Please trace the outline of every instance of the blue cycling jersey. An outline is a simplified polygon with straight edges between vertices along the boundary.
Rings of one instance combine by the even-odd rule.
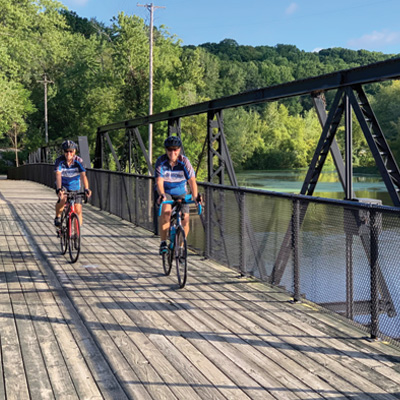
[[[80,176],[80,172],[86,172],[82,158],[75,155],[72,163],[68,166],[66,159],[64,154],[56,159],[55,164],[55,172],[60,171],[62,178],[62,187],[64,187],[69,191],[79,191],[81,187]]]
[[[167,154],[164,154],[157,159],[155,166],[155,178],[160,177],[164,179],[164,187],[165,193],[172,195],[181,195],[187,193],[186,186],[187,181],[191,178],[196,176],[193,168],[188,158],[179,154],[176,165],[172,167],[170,164]]]

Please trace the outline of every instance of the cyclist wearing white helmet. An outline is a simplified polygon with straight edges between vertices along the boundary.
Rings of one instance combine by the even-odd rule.
[[[158,158],[155,165],[156,190],[159,196],[157,202],[159,204],[163,201],[177,199],[187,194],[187,182],[191,188],[192,199],[198,203],[202,202],[199,194],[194,170],[188,158],[180,154],[182,145],[181,139],[177,136],[169,136],[164,142],[166,153]],[[168,251],[166,240],[169,228],[171,211],[171,204],[165,204],[160,218],[160,236],[161,240],[160,249],[160,254]],[[182,224],[187,238],[189,231],[189,205],[185,204],[182,209],[183,213]]]
[[[82,159],[76,155],[77,146],[76,143],[70,140],[65,140],[61,146],[64,154],[56,159],[55,164],[56,188],[56,192],[58,196],[58,200],[56,204],[56,216],[54,222],[55,226],[59,226],[61,222],[60,218],[67,199],[66,192],[77,192],[82,190],[82,185],[88,197],[92,196],[89,187],[89,183],[86,174],[86,169]],[[78,216],[81,226],[82,224],[82,198],[77,196],[75,210]]]

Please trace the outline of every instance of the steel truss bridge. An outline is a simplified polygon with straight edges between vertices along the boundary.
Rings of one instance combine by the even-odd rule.
[[[224,177],[228,176],[231,188],[236,188],[233,195],[240,213],[241,232],[247,236],[250,248],[258,240],[250,216],[243,205],[245,188],[239,188],[226,140],[224,131],[223,110],[231,108],[276,101],[297,96],[310,96],[321,124],[321,135],[300,192],[301,197],[312,196],[328,155],[332,155],[345,196],[343,203],[346,262],[346,299],[353,299],[353,244],[356,237],[360,242],[371,269],[371,285],[373,294],[369,300],[362,301],[330,302],[326,306],[351,318],[356,315],[371,313],[372,332],[377,332],[378,315],[384,313],[390,318],[397,317],[397,311],[379,261],[378,236],[382,229],[382,221],[375,209],[370,211],[368,207],[360,209],[349,206],[363,200],[355,198],[353,187],[352,111],[359,123],[394,206],[400,210],[400,172],[364,89],[367,84],[400,78],[400,59],[396,58],[362,67],[341,71],[306,79],[254,90],[160,113],[109,124],[99,127],[97,131],[94,165],[95,169],[107,169],[110,154],[119,172],[143,174],[138,157],[144,158],[149,175],[153,175],[153,167],[139,129],[150,124],[167,123],[168,127],[166,134],[181,136],[181,118],[202,114],[207,114],[207,133],[203,149],[207,151],[207,169],[206,200],[209,211],[202,221],[204,227],[210,232],[220,231],[218,235],[206,235],[206,256],[212,245],[214,253],[227,253],[224,223],[226,190],[209,190],[209,184],[225,186]],[[292,215],[272,268],[266,279],[271,283],[280,286],[290,259],[293,263],[295,272],[299,258],[297,245],[300,231],[311,203],[300,198],[293,202]],[[335,138],[339,125],[344,120],[345,130],[345,149],[343,158]],[[122,157],[113,147],[113,134],[119,134],[124,130],[126,138]],[[252,261],[255,270],[263,271],[261,254],[265,251],[265,244],[251,253],[256,255]],[[300,300],[298,277],[294,276],[294,299]],[[334,91],[334,99],[327,110],[325,96],[327,91]],[[241,264],[250,264],[242,254]]]
[[[106,142],[114,158],[118,169],[122,171],[122,166],[127,165],[130,173],[136,166],[135,161],[138,150],[144,155],[149,172],[153,172],[153,168],[139,131],[138,127],[165,121],[169,122],[167,135],[175,134],[181,137],[181,119],[187,117],[200,114],[207,114],[207,134],[206,142],[208,154],[208,181],[224,184],[224,176],[226,172],[232,185],[237,186],[237,181],[224,134],[223,110],[230,108],[280,100],[292,97],[309,95],[312,99],[322,127],[322,133],[300,193],[312,196],[324,164],[330,151],[333,159],[347,200],[354,199],[352,180],[353,173],[352,162],[352,139],[351,110],[353,109],[394,205],[400,208],[400,176],[399,169],[364,91],[363,86],[371,83],[400,78],[400,60],[398,58],[357,68],[341,71],[306,79],[254,90],[152,115],[105,125],[98,128],[94,166],[96,168],[104,168]],[[126,150],[123,159],[118,158],[114,150],[110,136],[113,131],[126,130]],[[335,137],[340,121],[345,118],[345,161],[341,156]],[[325,108],[324,93],[336,89],[336,95],[328,114]]]

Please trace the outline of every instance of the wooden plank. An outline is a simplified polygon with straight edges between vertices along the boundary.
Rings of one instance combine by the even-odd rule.
[[[142,299],[133,291],[129,289],[129,283],[131,280],[129,276],[119,274],[118,281],[122,282],[124,287],[120,292],[114,291],[110,293],[117,293],[113,297],[113,301],[121,307],[129,316],[133,320],[141,326],[147,327],[149,340],[158,348],[183,376],[188,383],[192,385],[197,394],[203,398],[207,399],[211,398],[216,399],[222,398],[239,399],[244,399],[248,398],[243,392],[237,389],[235,384],[223,374],[201,353],[184,338],[178,330],[160,315],[165,313],[166,309],[162,306],[159,314],[157,308],[153,308],[149,298],[146,295],[146,305],[143,305]],[[110,278],[117,277],[114,273],[106,273]],[[226,396],[221,397],[219,391]],[[156,306],[160,302],[155,300]],[[171,320],[177,319],[174,315]]]
[[[324,398],[393,399],[399,397],[400,369],[397,362],[400,351],[391,353],[392,348],[380,343],[369,343],[362,340],[363,332],[330,314],[321,313],[307,304],[288,304],[289,296],[279,289],[247,279],[237,279],[237,273],[194,256],[189,256],[189,280],[185,290],[177,290],[175,270],[170,278],[163,275],[158,250],[158,239],[148,232],[91,207],[85,209],[83,248],[78,263],[71,265],[66,257],[60,256],[52,222],[53,202],[42,201],[41,222],[36,225],[29,219],[35,205],[19,198],[15,209],[28,230],[35,233],[34,247],[47,257],[46,265],[30,265],[28,245],[23,236],[14,235],[10,243],[23,265],[10,264],[7,268],[14,272],[11,297],[19,314],[29,316],[27,320],[17,321],[16,327],[31,333],[53,335],[53,342],[65,358],[64,367],[82,397],[86,392],[112,399],[108,387],[126,398],[229,399],[313,399]],[[71,370],[74,361],[81,362],[79,372],[91,382],[86,386]],[[0,249],[7,244],[7,238],[0,235]],[[14,229],[19,224],[11,217],[9,229]],[[3,298],[0,281],[0,299],[11,299],[8,293]],[[35,271],[29,278],[24,272]],[[45,367],[50,366],[43,354]],[[24,337],[20,345],[27,346]]]
[[[54,389],[54,397],[65,396],[72,398],[78,398],[76,392],[75,388],[70,378],[70,376],[64,364],[65,363],[64,358],[60,352],[59,347],[53,335],[49,321],[44,318],[44,320],[42,319],[40,324],[36,324],[39,329],[40,336],[39,341],[41,349],[37,354],[43,354],[47,369],[43,372],[51,378],[52,392]],[[31,364],[32,362],[30,354],[27,354],[23,361],[25,369],[29,375],[28,377],[35,381],[34,374],[36,374],[41,379],[45,379],[37,365],[33,369]],[[33,336],[31,336],[28,332],[22,331],[21,336],[23,340],[31,340]],[[29,389],[32,393],[34,395],[37,388],[29,382]],[[34,292],[30,292],[30,295],[33,296]],[[38,302],[34,302],[31,306]],[[41,316],[43,319],[43,315],[41,312]],[[7,239],[10,243],[10,238]],[[32,259],[34,258],[32,254]]]
[[[101,395],[96,382],[91,375],[87,367],[87,363],[96,362],[96,353],[92,352],[93,361],[89,358],[83,358],[75,341],[72,337],[66,321],[64,315],[69,319],[71,318],[71,313],[67,311],[63,316],[51,291],[43,279],[35,282],[40,286],[38,290],[45,304],[46,316],[52,322],[53,326],[51,340],[47,340],[43,342],[42,346],[47,357],[47,364],[49,372],[52,378],[52,382],[57,393],[66,394],[64,386],[66,380],[69,380],[74,391],[78,390],[80,397],[84,397],[96,399],[111,398],[125,398],[118,384],[118,396],[115,396],[115,390],[108,390],[113,387],[108,383],[113,382],[114,376],[107,371],[103,374],[106,379],[99,380],[100,386],[107,385],[107,390]],[[86,348],[89,344],[84,340],[80,342],[81,347]],[[34,229],[36,221],[31,221]],[[62,300],[60,305],[64,306]],[[71,392],[68,396],[72,396]],[[55,359],[56,354],[58,358]]]
[[[117,265],[121,265],[121,261],[123,260],[119,261],[116,261]],[[110,264],[108,261],[107,263],[108,267]],[[135,256],[137,253],[138,252],[135,252]],[[122,282],[123,282],[122,278],[121,281]],[[123,237],[125,236],[123,235],[122,235]],[[148,273],[145,274],[148,275]],[[135,278],[133,279],[134,281],[135,279]],[[264,397],[265,399],[265,394]],[[132,279],[130,280],[132,281]],[[123,244],[122,245],[123,247]]]
[[[200,340],[201,344],[200,347],[203,345],[207,346],[208,350],[205,354],[212,353],[217,359],[217,363],[220,363],[222,367],[222,371],[225,371],[226,375],[232,376],[236,379],[238,383],[239,389],[242,382],[245,389],[242,390],[253,391],[257,392],[250,398],[270,398],[264,393],[266,392],[261,392],[262,387],[258,385],[255,381],[248,377],[244,375],[242,371],[234,364],[230,360],[224,356],[224,354],[218,351],[210,345],[199,334],[199,339],[196,343],[198,346]],[[196,332],[191,332],[189,336],[179,333],[183,340],[188,341]],[[202,370],[208,379],[211,379],[208,373],[208,370]],[[155,335],[153,335],[151,337],[153,341]],[[163,309],[163,313],[165,313],[166,309]],[[153,328],[152,332],[157,330]],[[177,336],[173,335],[171,336],[175,338]],[[224,373],[220,371],[220,375]],[[196,349],[197,352],[200,351]]]
[[[308,341],[301,345],[305,348],[310,347],[320,350],[324,354],[331,359],[329,367],[336,365],[332,360],[337,358],[335,355],[339,356],[341,366],[337,365],[333,371],[344,379],[352,378],[351,381],[364,389],[368,387],[372,394],[381,390],[394,393],[395,388],[394,384],[383,376],[378,374],[370,368],[363,368],[358,364],[363,363],[371,357],[366,353],[358,359],[355,352],[351,352],[347,353],[349,357],[344,357],[346,353],[339,350],[343,348],[344,344],[340,341],[326,335],[322,332],[315,329],[310,324],[304,324],[300,318],[295,319],[292,314],[281,309],[278,313],[273,311],[270,306],[267,314],[269,319],[274,322],[274,326],[280,326],[289,333],[289,326],[293,327],[292,331],[299,332],[303,332]],[[272,320],[274,315],[279,315],[280,320]],[[278,308],[274,300],[272,307]],[[246,291],[246,299],[249,299],[249,295]],[[376,385],[369,382],[376,382]],[[272,291],[275,295],[276,290]],[[319,340],[314,338],[320,338]]]
[[[58,280],[64,281],[64,285],[69,286],[70,281],[68,277],[63,271],[59,264],[56,262],[51,264],[55,271],[47,270],[50,279],[57,288],[56,292],[52,293],[38,289],[43,301],[47,306],[46,308],[49,315],[56,321],[65,321],[63,325],[68,325],[73,336],[70,341],[75,341],[81,352],[83,357],[82,361],[88,365],[96,383],[101,391],[101,398],[108,399],[123,399],[128,398],[117,379],[116,371],[120,368],[121,380],[133,381],[137,380],[137,376],[132,376],[124,367],[119,358],[115,364],[117,368],[112,370],[110,360],[114,360],[114,352],[112,347],[110,352],[104,351],[103,346],[98,344],[96,334],[95,336],[80,318],[86,316],[82,309],[76,308],[77,304],[71,303],[70,297],[64,292],[62,286]],[[146,393],[138,384],[131,396],[146,399]],[[49,252],[53,252],[57,253],[57,243],[46,243],[42,246],[48,246]],[[74,370],[74,363],[71,362],[68,368]],[[58,253],[55,259],[59,259]],[[68,347],[64,349],[68,353]],[[89,315],[90,322],[92,315]],[[52,299],[54,293],[55,300]],[[105,344],[107,349],[107,340]],[[62,294],[61,298],[58,294]]]
[[[29,399],[29,391],[24,369],[17,329],[9,291],[11,264],[12,266],[11,253],[15,250],[8,245],[7,236],[8,227],[5,222],[9,216],[9,211],[7,207],[2,206],[1,229],[2,235],[2,240],[0,246],[0,254],[2,254],[2,262],[0,268],[0,326],[1,352],[3,364],[3,374],[5,398],[12,399]]]
[[[127,360],[138,375],[139,379],[148,383],[148,390],[154,398],[170,398],[174,397],[174,393],[181,398],[194,399],[197,397],[191,388],[186,383],[172,366],[157,349],[152,346],[147,337],[141,331],[141,327],[138,327],[131,319],[127,317],[125,312],[114,304],[113,299],[98,285],[95,294],[86,285],[84,281],[79,279],[81,271],[74,269],[73,272],[77,278],[75,285],[79,284],[80,288],[75,288],[100,319],[102,324],[110,326],[119,326],[114,333],[114,340],[124,346],[121,350]],[[96,279],[90,279],[90,282],[104,282],[108,286],[107,280],[102,280],[100,275],[95,273]],[[171,392],[166,389],[169,387]]]
[[[258,388],[258,393],[255,393],[252,398],[256,398],[260,397],[264,398],[268,397],[268,396],[267,392],[263,391],[261,393],[260,389],[263,389],[261,385],[259,389]],[[240,373],[239,371],[240,379],[244,380],[243,379],[243,371],[239,368]],[[194,328],[193,330],[193,326],[191,326],[189,330],[191,335],[192,333],[193,335]],[[230,365],[230,374],[232,369],[232,365],[236,365],[232,362]],[[254,385],[255,382],[253,382],[253,385],[249,387],[253,387],[258,385],[256,384]],[[224,354],[224,350],[221,352],[219,352],[221,355]],[[184,335],[184,333],[180,332],[180,335]],[[225,365],[227,360],[229,361],[229,357],[224,363]],[[211,352],[216,353],[215,349]],[[254,371],[252,371],[252,375],[254,376]],[[204,342],[204,338],[200,338],[203,340]],[[296,398],[298,397],[294,397],[292,398]],[[188,339],[187,337],[184,338]],[[222,357],[226,358],[225,356]],[[209,354],[209,353],[210,352],[206,353]],[[238,368],[237,365],[236,368]]]
[[[99,318],[98,309],[93,311],[81,294],[81,286],[75,287],[75,283],[80,281],[74,272],[69,272],[67,268],[71,268],[70,263],[63,263],[62,268],[64,276],[64,285],[66,289],[68,288],[70,299],[83,319],[84,324],[91,333],[98,346],[106,356],[108,362],[112,369],[112,374],[116,376],[120,382],[125,382],[124,390],[130,398],[150,399],[151,398],[147,390],[140,380],[136,373],[132,370],[126,359],[124,352],[127,348],[124,341],[115,340],[115,331],[119,330],[115,321],[103,321]],[[68,279],[69,275],[74,277],[74,283]],[[95,295],[91,295],[86,293],[83,294],[95,298]],[[123,346],[122,350],[118,349],[118,344]]]
[[[311,336],[320,337],[322,341],[332,347],[338,352],[349,357],[344,358],[343,364],[353,363],[347,366],[352,370],[356,370],[360,368],[351,361],[355,360],[367,367],[360,370],[361,376],[364,372],[366,378],[380,384],[384,388],[386,384],[389,391],[396,386],[400,376],[393,374],[393,370],[383,368],[389,364],[393,365],[388,356],[379,353],[383,350],[381,346],[386,346],[385,353],[389,352],[400,357],[400,351],[382,343],[376,342],[376,346],[372,347],[373,343],[366,342],[364,332],[352,325],[343,318],[327,313],[315,306],[311,306],[306,303],[293,304],[294,310],[291,314],[296,316],[296,327],[304,331],[307,331]],[[328,320],[336,321],[336,327],[341,327],[341,331],[336,331],[329,329]],[[378,376],[372,377],[369,375],[379,367],[382,367],[382,372]],[[282,297],[274,290],[271,295],[273,300]],[[318,331],[314,329],[318,326]],[[342,340],[336,339],[342,337]]]

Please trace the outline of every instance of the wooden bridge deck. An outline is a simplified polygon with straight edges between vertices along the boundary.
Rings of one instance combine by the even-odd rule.
[[[66,257],[60,255],[53,225],[54,191],[33,182],[0,180],[0,381],[0,399],[31,399],[241,399],[400,399],[400,351],[386,343],[365,341],[365,334],[339,317],[323,312],[305,303],[291,304],[285,292],[249,279],[239,278],[235,272],[194,255],[190,255],[190,273],[187,288],[177,290],[176,276],[165,277],[161,272],[160,258],[157,254],[158,240],[153,234],[89,206],[85,206],[85,223],[82,255],[76,264],[70,264]]]

